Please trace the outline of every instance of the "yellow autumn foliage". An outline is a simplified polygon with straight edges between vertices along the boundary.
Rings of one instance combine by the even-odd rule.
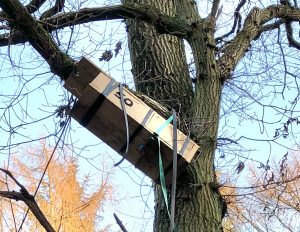
[[[79,181],[78,174],[78,167],[76,158],[68,156],[61,158],[56,153],[46,169],[45,175],[35,198],[40,208],[55,230],[61,232],[81,232],[85,231],[90,232],[95,231],[99,231],[103,232],[108,231],[109,225],[103,228],[99,228],[100,214],[103,209],[103,204],[111,198],[113,188],[109,181],[109,174],[103,174],[97,186],[90,184],[89,177],[85,177],[83,181]],[[40,179],[47,165],[53,150],[42,143],[41,148],[33,148],[26,152],[26,156],[22,155],[16,155],[12,160],[13,173],[17,180],[23,183],[31,194],[34,194]],[[32,213],[29,213],[22,231],[34,231],[39,232],[44,230]],[[25,208],[21,203],[18,207],[14,202],[13,210],[16,217],[14,220],[20,222]],[[6,202],[5,210],[12,210]],[[2,208],[2,215],[4,209]]]

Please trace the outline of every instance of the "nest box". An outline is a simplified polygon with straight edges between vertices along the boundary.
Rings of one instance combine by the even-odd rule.
[[[126,129],[124,117],[124,113],[122,109],[119,83],[112,78],[87,59],[83,58],[77,63],[76,67],[65,83],[64,87],[78,98],[77,102],[73,106],[70,112],[71,116],[90,131],[120,154],[123,155],[126,148]],[[131,91],[123,87],[124,105],[126,110],[128,121],[128,127],[130,136],[128,153],[124,158],[152,179],[159,180],[158,149],[157,140],[153,138],[153,134],[159,127],[165,123],[166,119],[161,116],[151,108]],[[165,172],[166,184],[170,186],[172,177],[173,128],[172,124],[168,124],[160,134],[161,146],[161,153]],[[199,146],[185,135],[181,131],[177,130],[178,158],[178,166],[177,171],[179,175],[189,163],[198,150]]]

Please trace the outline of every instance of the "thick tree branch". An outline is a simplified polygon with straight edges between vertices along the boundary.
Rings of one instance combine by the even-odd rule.
[[[18,201],[23,201],[28,207],[34,215],[36,218],[45,229],[48,232],[55,232],[54,228],[51,225],[37,204],[34,198],[27,190],[24,186],[17,181],[10,171],[0,168],[0,170],[9,176],[20,188],[20,192],[12,191],[0,191],[0,196],[5,198],[12,199]]]
[[[190,33],[192,33],[193,27],[186,21],[179,18],[172,17],[161,14],[159,10],[158,10],[152,6],[150,7],[147,5],[131,3],[123,5],[111,6],[96,8],[87,8],[74,12],[70,12],[62,14],[57,15],[50,18],[46,18],[41,21],[40,22],[43,28],[49,32],[71,26],[96,21],[107,20],[111,20],[131,18],[138,19],[155,25],[159,32],[184,37]],[[7,33],[0,35],[0,46],[6,46],[10,44],[16,44],[23,43],[27,42],[27,38],[25,38],[19,31],[15,31],[11,33]]]
[[[73,70],[74,62],[71,58],[62,52],[50,36],[48,32],[31,16],[23,5],[17,0],[8,0],[6,1],[0,1],[0,6],[3,10],[13,21],[13,27],[17,28],[28,41],[39,53],[48,63],[52,72],[57,75],[64,79],[68,77]]]
[[[300,43],[296,41],[294,37],[293,32],[292,22],[290,21],[286,21],[285,24],[286,29],[287,33],[287,38],[290,45],[291,46],[297,48],[295,49],[300,49]],[[292,5],[290,1],[288,0],[280,0],[280,3],[283,5],[290,6]],[[295,0],[294,3],[295,7],[297,7],[297,1]]]
[[[0,35],[0,47],[11,45],[13,45],[27,42],[28,40],[27,38],[23,36],[23,34],[19,31],[12,31],[9,33],[5,33]]]
[[[292,23],[290,22],[288,22],[284,25],[286,26],[287,36],[288,41],[290,45],[291,46],[295,48],[300,50],[300,43],[294,38],[293,31]]]
[[[300,21],[300,9],[294,7],[282,5],[272,5],[264,9],[260,9],[256,7],[252,9],[245,21],[244,25],[242,29],[236,36],[225,48],[222,57],[218,60],[218,64],[221,71],[221,76],[223,80],[230,78],[232,70],[234,69],[240,60],[244,55],[249,47],[252,41],[258,38],[263,29],[265,29],[264,24],[273,19],[278,18],[283,20],[294,21]]]
[[[210,14],[211,18],[215,18],[217,15],[218,10],[219,8],[220,0],[214,0],[212,6],[211,13]]]
[[[163,14],[157,9],[152,6],[139,3],[140,4],[132,3],[125,3],[127,4],[113,6],[109,6],[97,8],[87,8],[74,12],[70,12],[63,14],[58,15],[51,18],[44,22],[48,24],[48,27],[53,27],[56,29],[62,28],[67,26],[76,25],[89,22],[96,21],[106,20],[125,19],[129,18],[142,20],[155,26],[159,32],[183,37],[187,34],[192,32],[193,28],[186,20],[181,19],[177,17],[171,17]]]
[[[0,5],[11,19],[15,20],[16,27],[21,33],[13,31],[10,35],[4,34],[0,36],[0,47],[10,43],[14,44],[29,41],[32,45],[45,59],[50,65],[52,72],[60,76],[64,79],[68,77],[73,68],[73,60],[61,52],[49,35],[48,32],[65,27],[94,21],[132,18],[142,20],[156,26],[159,32],[178,36],[186,38],[192,33],[194,28],[185,20],[165,15],[155,8],[144,4],[128,3],[121,5],[96,8],[88,8],[82,9],[76,12],[70,12],[58,15],[45,19],[39,23],[33,19],[31,15],[26,10],[17,0],[9,0],[5,2],[1,1]],[[225,79],[229,77],[231,72],[241,58],[245,53],[250,45],[251,41],[255,40],[265,29],[270,29],[262,26],[267,22],[275,18],[279,18],[288,21],[300,21],[300,10],[294,7],[282,5],[272,5],[264,9],[254,8],[246,19],[243,27],[233,40],[225,47],[223,56],[219,60],[219,66],[222,74],[222,78]],[[298,48],[298,45],[290,32],[288,37],[291,45]],[[243,4],[243,1],[238,5]],[[43,23],[43,28],[40,24]]]
[[[25,6],[28,12],[31,14],[37,11],[46,1],[47,0],[31,0],[31,2],[29,4]],[[6,16],[4,12],[0,12],[0,18],[5,18]]]
[[[26,10],[27,9],[29,13],[33,13],[37,11],[46,1],[47,0],[31,0],[31,2],[26,6]]]
[[[260,30],[258,36],[259,37],[261,33],[268,31],[273,30],[278,28],[285,23],[285,20],[280,19],[276,21],[276,22],[264,25]]]

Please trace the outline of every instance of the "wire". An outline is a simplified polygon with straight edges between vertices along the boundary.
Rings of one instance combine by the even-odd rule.
[[[113,165],[115,166],[115,167],[121,164],[125,159],[128,153],[129,147],[129,131],[128,120],[126,110],[124,97],[123,90],[123,86],[120,82],[119,84],[120,96],[121,107],[123,111],[124,115],[125,124],[126,130],[126,147],[125,151],[122,155],[123,157],[120,161]]]
[[[33,196],[34,197],[35,197],[41,184],[43,179],[45,175],[49,165],[59,144],[62,139],[62,135],[63,137],[65,130],[66,132],[67,125],[68,125],[70,121],[70,117],[67,118],[67,124],[66,122],[62,130],[57,142],[56,143],[54,148],[50,156],[46,166],[40,179],[37,187]],[[27,208],[27,210],[22,220],[20,227],[19,226],[18,232],[20,232],[27,216],[29,211],[29,208]]]
[[[171,199],[171,210],[170,227],[170,231],[173,232],[175,229],[174,216],[175,218],[175,207],[176,189],[177,171],[177,125],[176,112],[173,108],[172,110],[173,116],[173,165],[172,180]]]

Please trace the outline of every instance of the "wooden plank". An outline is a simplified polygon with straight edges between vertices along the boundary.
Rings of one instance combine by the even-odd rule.
[[[124,93],[125,103],[127,99],[132,103],[131,107],[125,104],[126,107],[126,113],[137,122],[141,124],[142,121],[147,112],[150,110],[150,107],[133,94],[133,93],[126,89],[123,89]],[[96,90],[100,93],[102,93],[111,80],[111,78],[103,73],[101,73],[89,84]],[[144,127],[152,133],[156,132],[160,125],[164,124],[165,119],[158,114],[155,111],[149,120]],[[170,124],[161,132],[160,136],[161,140],[166,144],[173,150],[173,128],[171,124]],[[184,158],[190,162],[198,147],[195,143],[190,140],[185,151],[181,154]],[[115,88],[106,98],[115,105],[122,111],[122,108],[119,96],[120,92],[119,88]],[[180,152],[184,144],[186,137],[180,130],[177,130],[177,139],[178,137],[177,146],[177,150]]]
[[[77,96],[78,100],[74,105],[70,114],[90,131],[106,143],[123,156],[126,146],[126,129],[120,94],[119,83],[99,69],[93,64],[86,59],[82,59],[78,64],[79,75],[75,76],[70,76],[67,81],[65,87]],[[154,180],[159,180],[158,153],[157,138],[152,138],[154,133],[166,120],[131,92],[125,88],[123,88],[125,106],[131,138],[135,135],[130,144],[128,153],[125,158],[148,176]],[[161,151],[166,178],[167,185],[171,184],[172,169],[173,135],[172,125],[168,124],[160,134],[161,146]],[[196,153],[199,148],[199,146],[180,131],[177,129],[178,145],[178,174],[180,174],[188,164]]]
[[[109,101],[105,100],[95,115],[86,127],[90,131],[115,150],[120,154],[123,155],[121,151],[126,143],[126,131],[123,112],[119,110],[116,106]],[[142,130],[130,145],[126,159],[152,179],[158,179],[158,170],[156,170],[158,166],[158,159],[154,158],[157,154],[158,150],[152,148],[157,145],[149,139],[153,135],[146,130]],[[83,94],[84,98],[74,105],[74,107],[71,112],[71,116],[78,121],[81,121],[82,117],[88,110],[90,106],[98,96],[98,92],[93,91],[87,87]],[[128,117],[129,126],[131,135],[137,128],[141,125],[130,117]],[[168,162],[164,161],[165,167],[170,163]],[[142,144],[145,146],[144,150],[140,148]]]

